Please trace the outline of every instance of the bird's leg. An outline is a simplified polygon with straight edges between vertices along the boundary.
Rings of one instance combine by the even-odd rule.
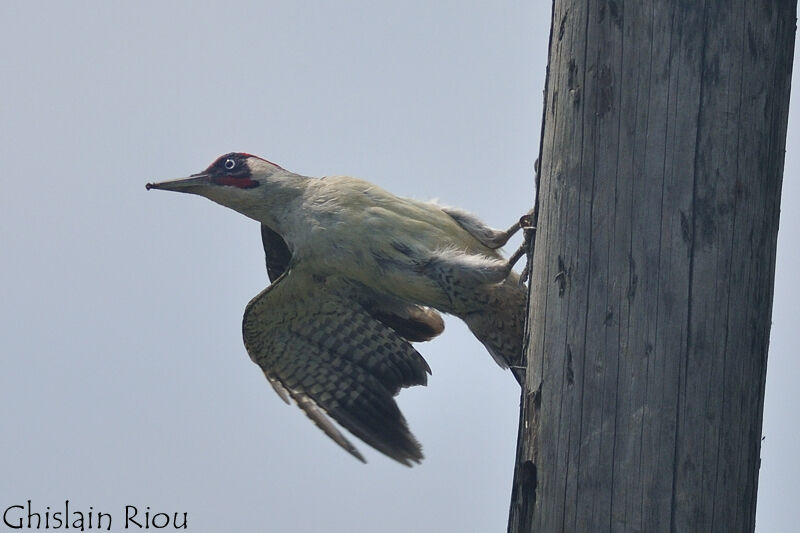
[[[520,278],[520,283],[524,284],[529,275],[529,271],[530,261],[532,253],[531,246],[534,241],[534,238],[536,229],[532,222],[532,215],[529,213],[522,216],[516,224],[512,228],[522,229],[524,238],[523,242],[520,246],[511,256],[507,262],[507,268],[510,271],[523,255],[526,255],[526,263]]]
[[[494,250],[505,245],[508,241],[520,228],[520,224],[521,223],[517,222],[505,231],[498,233],[496,237],[492,239],[491,246]]]
[[[504,231],[499,231],[489,240],[485,244],[494,250],[505,245],[511,237],[517,233],[521,228],[524,229],[523,219],[532,214],[533,210],[531,210],[518,221],[506,230]]]

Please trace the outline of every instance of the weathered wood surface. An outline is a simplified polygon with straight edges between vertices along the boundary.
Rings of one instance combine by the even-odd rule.
[[[541,154],[538,226],[533,262],[527,373],[522,405],[520,438],[509,524],[509,532],[598,531],[750,531],[754,526],[764,389],[797,2],[793,0],[621,1],[555,0]]]

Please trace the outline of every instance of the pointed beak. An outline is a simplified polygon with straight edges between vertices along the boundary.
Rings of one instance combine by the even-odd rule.
[[[196,192],[196,189],[200,187],[205,187],[212,184],[208,174],[193,174],[189,177],[176,179],[153,183],[146,183],[146,190],[154,189],[167,190],[172,191],[189,193]]]

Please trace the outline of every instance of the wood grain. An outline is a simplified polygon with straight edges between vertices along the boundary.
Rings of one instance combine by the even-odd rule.
[[[754,527],[764,389],[797,3],[792,1],[554,1],[540,163],[536,249],[533,255],[526,382],[523,392],[519,445],[508,531],[748,531]]]

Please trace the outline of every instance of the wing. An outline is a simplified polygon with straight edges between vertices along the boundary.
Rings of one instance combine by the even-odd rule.
[[[285,272],[292,257],[291,252],[286,243],[280,235],[262,223],[261,228],[261,232],[263,247],[265,251],[267,272],[271,282],[274,282],[279,276]]]
[[[329,417],[371,446],[406,466],[423,458],[420,446],[409,430],[406,422],[393,398],[401,388],[426,383],[430,369],[419,353],[393,330],[371,316],[354,298],[354,289],[342,281],[315,282],[310,276],[292,269],[283,274],[248,304],[243,321],[244,342],[251,359],[260,366],[279,394],[291,397],[327,435],[362,462],[364,458],[337,429]]]

